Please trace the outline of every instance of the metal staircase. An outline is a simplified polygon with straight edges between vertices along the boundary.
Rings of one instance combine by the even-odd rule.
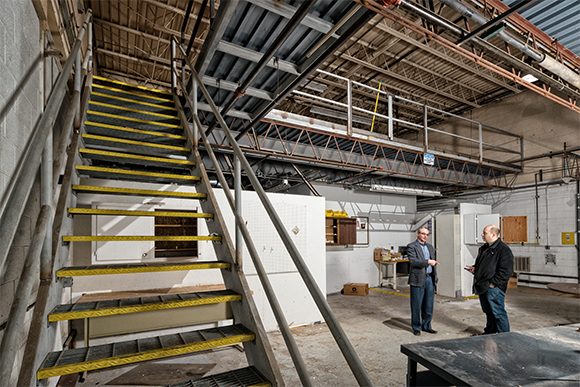
[[[204,212],[144,211],[69,207],[68,214],[75,217],[97,216],[136,217],[192,217],[207,221],[210,234],[169,236],[141,235],[134,236],[102,235],[64,235],[61,241],[65,243],[113,241],[119,243],[126,241],[182,242],[201,241],[213,241],[218,261],[195,261],[124,264],[117,264],[64,267],[56,271],[57,278],[101,275],[150,273],[155,272],[221,270],[226,290],[137,297],[60,305],[53,309],[48,318],[50,322],[185,308],[221,303],[230,303],[234,324],[178,333],[53,352],[48,354],[37,373],[38,379],[94,370],[183,354],[228,345],[243,343],[249,367],[210,377],[213,382],[225,383],[229,386],[266,385],[283,385],[282,379],[253,301],[243,273],[234,269],[234,249],[198,154],[185,134],[172,95],[95,76],[83,122],[82,141],[84,145],[78,152],[83,163],[75,166],[76,174],[102,184],[71,186],[76,195],[98,195],[105,202],[111,202],[111,195],[128,195],[146,198],[166,197],[197,201]],[[195,193],[166,190],[123,188],[124,182],[137,182],[179,185],[198,185]],[[206,385],[205,379],[182,385]],[[109,180],[117,181],[112,187]]]

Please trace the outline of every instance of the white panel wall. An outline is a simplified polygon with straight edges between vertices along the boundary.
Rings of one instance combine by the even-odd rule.
[[[316,185],[316,190],[326,198],[326,210],[346,211],[349,216],[369,216],[369,246],[326,246],[327,275],[327,294],[339,292],[345,283],[351,282],[360,283],[367,283],[371,286],[379,286],[379,273],[378,264],[373,261],[373,248],[393,248],[396,252],[399,246],[405,246],[416,238],[413,226],[415,221],[416,201],[415,196],[380,193],[359,190],[355,191],[327,185]]]

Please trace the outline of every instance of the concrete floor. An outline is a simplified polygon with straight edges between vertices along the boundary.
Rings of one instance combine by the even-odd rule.
[[[368,296],[347,296],[338,294],[329,296],[328,301],[373,381],[375,386],[405,386],[407,357],[400,352],[401,344],[468,337],[472,334],[483,330],[485,318],[480,308],[478,298],[460,301],[436,296],[433,327],[439,334],[424,333],[420,336],[414,336],[410,327],[410,312],[408,291],[403,290],[397,294],[383,288],[384,292],[372,290]],[[548,290],[521,287],[507,291],[506,304],[512,332],[580,322],[580,298]],[[316,386],[350,387],[358,385],[325,324],[294,328],[295,338]],[[245,366],[245,355],[238,349],[231,347],[189,356],[170,359],[165,361],[180,364],[216,365],[208,374],[220,373],[228,369]],[[299,386],[300,382],[284,344],[282,335],[272,332],[269,336],[287,386]],[[78,385],[89,387],[105,385],[110,386],[120,386],[109,382],[135,368],[135,365],[89,373],[85,382]],[[136,378],[131,385],[152,385],[139,383]],[[168,384],[179,380],[167,380]]]

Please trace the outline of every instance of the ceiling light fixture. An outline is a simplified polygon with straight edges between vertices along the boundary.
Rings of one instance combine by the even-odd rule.
[[[523,75],[522,79],[527,81],[531,83],[532,83],[538,80],[538,78],[537,78],[531,74],[528,74],[524,76]]]
[[[325,92],[327,88],[327,85],[325,84],[313,81],[306,81],[302,83],[301,82],[300,86],[310,90],[315,91],[321,93]]]
[[[432,190],[427,190],[412,188],[400,187],[372,184],[369,191],[374,192],[383,192],[401,194],[411,195],[426,196],[430,196],[432,197],[437,196],[441,196],[440,191]]]

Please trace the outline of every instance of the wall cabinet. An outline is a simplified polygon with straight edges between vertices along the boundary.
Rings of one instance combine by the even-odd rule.
[[[336,218],[326,217],[326,224],[325,232],[326,236],[326,245],[353,245],[357,243],[356,232],[356,218]]]

